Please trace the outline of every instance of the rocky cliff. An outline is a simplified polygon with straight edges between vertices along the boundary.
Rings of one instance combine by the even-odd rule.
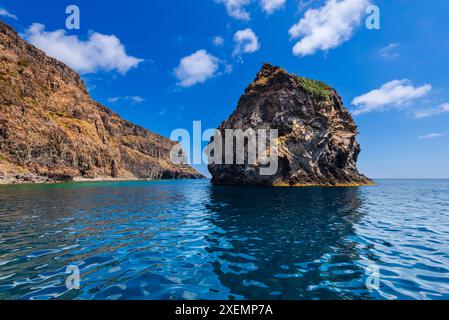
[[[124,120],[103,105],[91,99],[80,76],[64,64],[47,56],[40,50],[22,40],[12,28],[0,21],[0,183],[63,181],[81,179],[161,179],[198,178],[202,176],[188,166],[176,166],[171,163],[169,153],[175,143],[165,138]]]
[[[261,163],[249,164],[246,157],[244,164],[209,164],[209,170],[212,175],[214,184],[234,184],[292,186],[314,185],[325,186],[344,186],[373,184],[370,180],[357,171],[357,159],[361,149],[356,139],[358,134],[357,127],[336,91],[322,82],[299,77],[269,64],[265,64],[254,81],[250,84],[241,98],[235,111],[218,129],[224,137],[225,129],[278,129],[278,171],[273,175],[260,175]]]

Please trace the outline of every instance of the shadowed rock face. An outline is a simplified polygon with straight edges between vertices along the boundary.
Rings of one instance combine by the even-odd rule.
[[[209,170],[212,175],[214,184],[273,185],[285,186],[302,185],[363,185],[373,183],[358,171],[356,166],[361,147],[355,138],[358,134],[357,127],[350,114],[343,105],[342,100],[335,90],[321,82],[295,76],[278,67],[265,63],[254,82],[250,84],[241,98],[235,111],[218,129],[224,135],[224,129],[277,129],[279,134],[278,142],[279,146],[278,169],[276,175],[264,176],[260,174],[260,164],[233,165],[209,164]]]
[[[21,39],[12,28],[0,21],[0,182],[39,182],[69,180],[77,178],[161,179],[196,178],[203,177],[190,167],[173,165],[170,160],[170,151],[176,143],[124,120],[107,108],[91,99],[80,76],[64,64],[47,56],[40,50]]]

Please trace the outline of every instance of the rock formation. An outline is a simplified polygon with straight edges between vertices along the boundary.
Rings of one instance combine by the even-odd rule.
[[[80,76],[64,64],[47,56],[40,50],[22,40],[12,28],[0,21],[0,183],[65,181],[82,178],[93,179],[163,179],[196,178],[203,177],[189,166],[177,166],[172,164],[169,157],[170,151],[176,143],[124,120],[103,105],[91,99]]]
[[[252,129],[269,128],[278,130],[278,171],[273,175],[260,175],[261,163],[248,163],[246,156],[244,164],[209,164],[209,170],[212,175],[214,184],[270,185],[281,186],[302,186],[306,185],[331,186],[344,186],[373,184],[368,178],[358,172],[356,164],[360,149],[359,143],[355,140],[358,134],[357,127],[350,114],[343,105],[342,100],[335,90],[321,82],[300,77],[291,74],[280,68],[265,63],[254,81],[250,84],[241,98],[235,111],[218,129],[224,137],[224,129]]]

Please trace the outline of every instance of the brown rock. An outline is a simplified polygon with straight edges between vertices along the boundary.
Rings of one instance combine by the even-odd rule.
[[[64,64],[47,56],[40,50],[22,40],[12,28],[0,21],[0,181],[11,182],[35,181],[39,182],[69,180],[84,178],[159,179],[198,178],[203,177],[189,166],[177,166],[172,164],[169,157],[170,150],[176,143],[122,119],[119,115],[91,99],[80,76]]]
[[[295,76],[278,67],[265,63],[254,82],[250,84],[241,98],[235,111],[218,129],[224,137],[224,129],[277,129],[279,133],[278,169],[276,174],[267,176],[260,175],[261,164],[248,164],[247,160],[244,165],[232,164],[209,164],[209,170],[212,175],[214,184],[234,184],[292,186],[313,185],[325,186],[347,185],[362,185],[373,184],[368,178],[358,172],[356,162],[361,149],[356,139],[358,134],[357,127],[350,114],[343,105],[342,100],[335,90],[321,82]]]

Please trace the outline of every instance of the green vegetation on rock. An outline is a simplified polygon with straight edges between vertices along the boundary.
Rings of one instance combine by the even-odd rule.
[[[331,88],[325,83],[321,81],[314,80],[302,77],[297,77],[301,85],[306,91],[308,93],[314,96],[315,97],[323,99],[327,99],[329,98],[331,94],[330,90]]]

